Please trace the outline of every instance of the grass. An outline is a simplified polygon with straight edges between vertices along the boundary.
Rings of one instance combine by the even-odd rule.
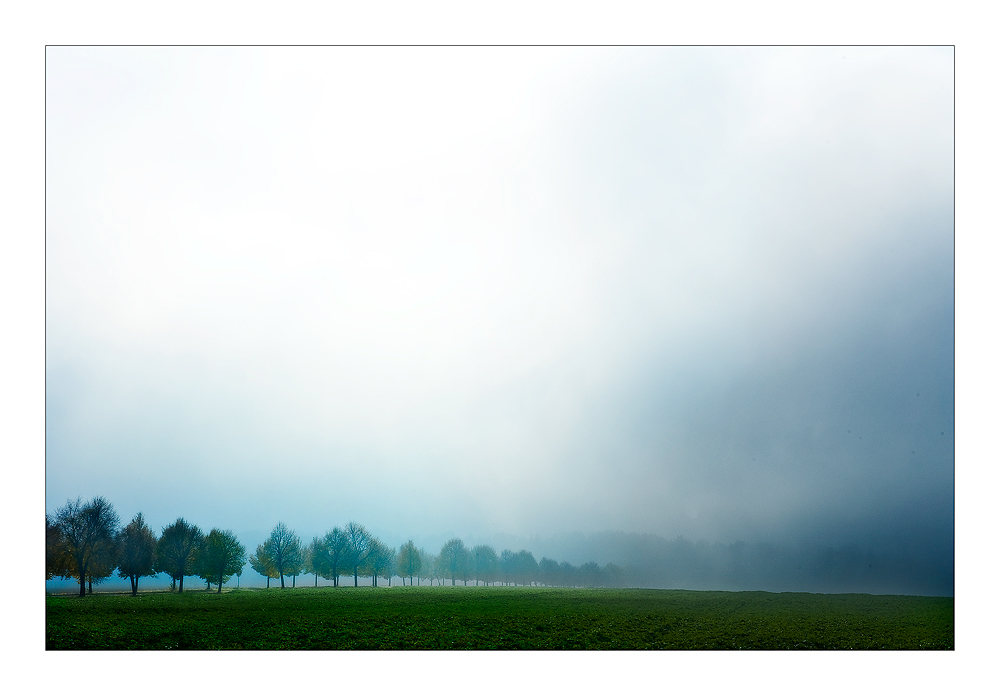
[[[542,650],[737,649],[954,649],[954,598],[874,595],[743,592],[701,592],[676,590],[503,587],[404,587],[388,588],[362,587],[234,590],[218,594],[203,591],[142,593],[138,595],[47,596],[46,601],[46,648],[50,650],[85,649],[115,650],[126,649],[306,649]]]

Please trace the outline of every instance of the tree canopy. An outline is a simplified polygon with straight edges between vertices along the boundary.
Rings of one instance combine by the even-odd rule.
[[[80,498],[67,504],[56,511],[55,523],[65,554],[63,570],[80,581],[80,596],[85,596],[87,581],[105,570],[110,562],[113,572],[119,519],[111,503],[102,497],[96,497],[84,505]]]
[[[418,582],[421,568],[421,556],[413,541],[409,540],[401,546],[397,555],[397,568],[401,577],[409,577],[412,586],[414,574],[418,576]]]
[[[204,538],[203,534],[197,526],[186,522],[183,518],[179,518],[172,524],[163,528],[161,536],[157,543],[154,570],[158,572],[165,572],[178,583],[178,591],[183,593],[183,580],[185,576],[196,575],[194,563]]]
[[[118,539],[118,575],[122,578],[129,578],[133,596],[137,595],[139,577],[152,576],[156,574],[153,567],[154,563],[157,540],[154,533],[146,523],[140,511],[120,533]]]
[[[233,575],[241,570],[246,558],[245,548],[238,540],[231,530],[212,529],[199,550],[197,563],[201,577],[209,578],[218,585],[218,592],[221,593],[222,586]]]
[[[344,531],[346,541],[344,558],[346,567],[353,570],[355,588],[358,584],[359,569],[363,566],[371,547],[372,536],[364,526],[352,521],[346,527]]]
[[[300,538],[280,520],[265,543],[270,561],[277,573],[282,588],[284,588],[284,575],[300,574],[302,565],[302,551]]]

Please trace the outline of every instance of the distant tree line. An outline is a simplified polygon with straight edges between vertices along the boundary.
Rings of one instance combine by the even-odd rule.
[[[163,528],[158,538],[139,512],[123,529],[112,505],[102,496],[87,502],[69,501],[52,516],[46,515],[46,576],[78,579],[81,598],[117,571],[119,577],[130,579],[132,594],[137,595],[139,578],[165,573],[172,579],[171,588],[183,593],[185,577],[196,576],[221,589],[234,575],[239,579],[246,561],[265,579],[268,589],[273,578],[284,588],[287,576],[294,588],[297,576],[312,573],[316,586],[320,576],[339,586],[341,577],[353,577],[356,587],[360,577],[370,578],[374,587],[382,577],[389,585],[394,577],[432,584],[456,584],[566,586],[624,586],[627,572],[620,566],[590,562],[578,567],[544,557],[538,562],[530,551],[497,550],[484,544],[468,548],[460,538],[449,539],[436,555],[417,548],[411,539],[394,550],[355,521],[334,529],[306,544],[281,521],[251,555],[230,530],[212,529],[207,535],[182,518]]]

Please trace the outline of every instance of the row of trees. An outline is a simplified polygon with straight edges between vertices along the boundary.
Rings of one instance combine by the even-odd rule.
[[[111,504],[101,496],[84,504],[79,498],[58,509],[53,518],[46,514],[46,578],[61,577],[79,579],[81,596],[92,590],[92,585],[108,578],[117,570],[120,578],[129,578],[133,595],[137,595],[139,578],[166,573],[182,593],[184,576],[196,575],[220,587],[234,575],[241,575],[246,557],[245,549],[230,530],[212,529],[207,536],[197,527],[180,518],[174,523],[163,528],[158,539],[139,512],[124,528],[119,529],[119,519]]]
[[[250,556],[231,531],[214,529],[207,535],[182,518],[164,528],[158,538],[139,513],[121,530],[116,512],[108,501],[99,497],[87,503],[70,501],[52,517],[46,515],[46,579],[58,576],[79,579],[81,596],[118,570],[119,577],[130,579],[133,595],[137,594],[139,578],[165,572],[182,593],[185,576],[197,576],[220,587],[233,576],[239,577],[247,560],[255,571],[266,578],[267,587],[274,578],[285,588],[285,577],[292,577],[292,588],[298,575],[306,573],[332,581],[338,587],[340,578],[353,576],[356,587],[359,577],[370,577],[376,587],[380,577],[390,583],[393,576],[418,581],[484,584],[574,586],[621,586],[626,579],[622,567],[587,563],[579,567],[545,558],[538,562],[530,552],[505,550],[498,554],[490,545],[467,547],[459,537],[447,541],[436,555],[417,548],[411,539],[397,550],[387,545],[355,521],[334,529],[306,544],[281,521]]]
[[[436,555],[417,548],[411,539],[397,549],[391,548],[358,523],[352,522],[342,528],[337,527],[306,544],[282,523],[278,524],[267,540],[258,546],[250,561],[255,571],[266,577],[268,588],[271,579],[279,579],[283,588],[285,576],[291,577],[294,588],[296,576],[305,573],[315,575],[314,585],[321,576],[339,586],[339,578],[353,576],[356,587],[359,577],[370,577],[374,586],[381,577],[391,585],[392,577],[409,578],[411,585],[423,581],[441,583],[445,581],[480,584],[575,586],[621,586],[625,581],[625,569],[610,563],[602,567],[592,561],[579,567],[545,558],[537,562],[531,552],[504,550],[498,555],[493,547],[484,544],[468,548],[459,537],[447,541]]]

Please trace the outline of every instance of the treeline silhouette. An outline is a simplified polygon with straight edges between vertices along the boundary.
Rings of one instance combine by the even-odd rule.
[[[537,561],[531,551],[496,550],[487,543],[469,547],[459,538],[449,539],[436,554],[417,547],[411,539],[395,550],[358,523],[350,522],[306,543],[281,521],[250,555],[231,530],[212,529],[208,534],[182,518],[164,527],[158,537],[139,513],[123,528],[111,503],[101,496],[89,501],[69,501],[52,516],[46,514],[46,579],[57,577],[77,579],[81,598],[115,573],[130,580],[132,594],[137,595],[140,578],[166,573],[171,579],[171,588],[183,593],[185,577],[197,576],[221,592],[223,583],[242,575],[246,562],[269,583],[274,578],[283,589],[289,577],[293,588],[298,575],[313,574],[315,586],[321,576],[339,586],[341,577],[353,577],[354,587],[362,576],[377,586],[380,577],[390,586],[394,577],[426,584],[525,585],[604,587],[624,587],[633,574],[619,565],[587,562],[578,566],[544,557]]]

